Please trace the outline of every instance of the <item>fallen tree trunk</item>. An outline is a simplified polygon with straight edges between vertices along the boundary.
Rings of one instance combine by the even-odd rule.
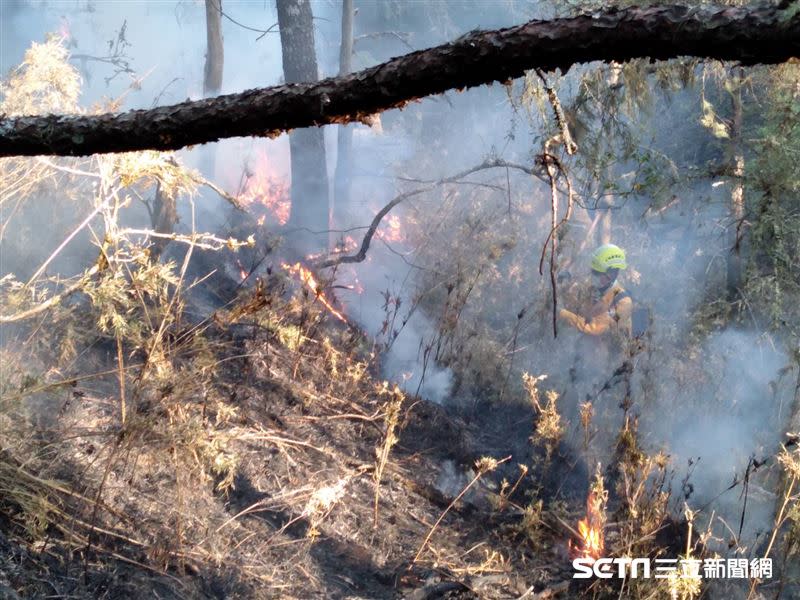
[[[60,115],[8,118],[0,121],[0,156],[49,154],[73,155],[153,149],[166,150],[238,136],[273,136],[295,128],[365,120],[371,114],[405,105],[410,101],[452,89],[510,80],[530,69],[565,69],[576,63],[599,60],[623,61],[638,58],[666,59],[682,56],[697,56],[749,64],[781,62],[800,55],[800,13],[771,6],[743,8],[656,6],[608,11],[549,21],[536,20],[506,29],[470,33],[450,43],[402,56],[362,71],[317,82],[284,85],[150,109],[92,116],[68,116]]]

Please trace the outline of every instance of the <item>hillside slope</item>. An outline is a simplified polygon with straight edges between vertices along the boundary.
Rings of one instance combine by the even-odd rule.
[[[182,354],[164,374],[155,369],[127,393],[127,421],[119,424],[112,348],[94,347],[95,378],[71,379],[33,362],[35,353],[5,354],[14,367],[5,389],[17,389],[17,403],[3,414],[4,430],[15,432],[4,441],[0,465],[2,500],[0,582],[5,597],[137,598],[402,597],[524,597],[567,575],[548,573],[543,564],[567,564],[537,556],[523,531],[522,508],[491,490],[498,455],[481,460],[475,432],[441,406],[406,396],[392,384],[375,379],[378,366],[365,338],[356,328],[337,322],[308,292],[285,293],[286,282],[274,280],[246,292],[236,305],[180,332]],[[45,375],[38,384],[23,378],[34,366]],[[481,476],[457,503],[452,500],[479,472]],[[377,510],[375,478],[380,470]]]

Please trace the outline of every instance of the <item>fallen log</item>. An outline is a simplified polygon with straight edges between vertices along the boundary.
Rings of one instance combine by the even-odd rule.
[[[398,57],[358,72],[316,82],[288,84],[121,114],[24,116],[0,119],[0,156],[29,155],[82,155],[150,149],[167,150],[239,136],[273,136],[297,128],[368,120],[372,115],[433,94],[518,78],[530,69],[567,69],[575,63],[594,61],[625,61],[637,58],[668,59],[686,55],[738,62],[742,64],[778,63],[800,55],[800,11],[794,10],[795,2],[786,9],[768,5],[756,7],[693,7],[674,5],[614,9],[547,21],[535,20],[514,27],[468,34],[450,43]]]

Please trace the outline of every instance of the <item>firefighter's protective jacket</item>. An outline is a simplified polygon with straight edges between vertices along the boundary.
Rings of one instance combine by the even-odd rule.
[[[615,283],[598,298],[594,301],[588,309],[586,318],[565,309],[559,310],[559,316],[576,329],[588,335],[598,336],[609,332],[619,334],[625,337],[629,337],[631,332],[631,317],[633,310],[633,303],[630,296],[621,285]]]

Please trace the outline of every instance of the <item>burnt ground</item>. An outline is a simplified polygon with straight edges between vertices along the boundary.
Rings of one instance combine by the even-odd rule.
[[[509,502],[503,509],[496,493],[498,473],[489,473],[464,500],[450,507],[453,499],[474,474],[472,467],[481,456],[503,457],[481,439],[483,432],[466,425],[458,414],[419,398],[406,398],[402,403],[397,442],[382,480],[377,529],[374,525],[374,484],[372,473],[376,451],[385,436],[382,420],[369,417],[380,411],[380,403],[373,398],[341,408],[312,400],[305,394],[287,395],[285,386],[282,393],[248,394],[239,400],[250,420],[271,425],[290,438],[308,440],[316,449],[305,451],[306,469],[291,469],[292,455],[276,451],[253,457],[241,471],[229,505],[229,512],[241,511],[259,503],[266,504],[287,490],[309,481],[338,481],[351,475],[342,498],[316,528],[320,534],[311,542],[309,519],[297,520],[298,509],[290,506],[249,515],[241,524],[252,532],[263,528],[265,536],[280,530],[275,546],[286,543],[287,551],[270,550],[275,563],[291,562],[294,573],[305,580],[306,592],[331,597],[391,598],[416,594],[418,598],[437,597],[446,593],[453,597],[517,597],[532,588],[544,588],[552,576],[561,581],[550,560],[543,558],[518,530],[521,521],[520,510]],[[435,531],[428,547],[415,564],[413,558],[436,521],[451,507]],[[275,473],[293,471],[289,485],[277,487],[271,481]],[[253,390],[265,382],[256,374]],[[266,386],[275,388],[274,378]],[[533,416],[527,415],[528,428]]]
[[[567,531],[553,521],[525,521],[525,508],[533,491],[531,475],[520,480],[513,494],[500,494],[502,478],[515,485],[520,473],[517,464],[534,458],[528,443],[534,416],[527,406],[490,407],[479,418],[414,397],[403,397],[395,430],[398,438],[381,477],[376,525],[375,488],[376,455],[385,441],[387,406],[398,397],[382,387],[361,333],[305,309],[296,322],[313,324],[304,330],[302,344],[292,341],[258,312],[276,313],[262,302],[251,305],[246,319],[225,315],[205,334],[213,343],[219,367],[201,385],[197,373],[188,369],[172,383],[139,395],[128,429],[119,430],[112,384],[77,385],[70,392],[80,400],[67,403],[35,440],[15,441],[9,464],[20,465],[24,448],[58,447],[57,460],[36,462],[37,477],[54,479],[81,493],[58,504],[63,512],[48,515],[67,527],[44,523],[34,532],[24,527],[30,510],[11,498],[3,502],[0,544],[0,597],[145,598],[531,598],[552,587],[567,598],[571,572],[566,551]],[[220,456],[235,456],[236,468],[231,488],[216,489],[223,476],[211,467],[199,468],[207,478],[195,473],[209,447]],[[453,500],[476,474],[475,461],[485,456],[510,460],[482,476],[459,502]],[[579,502],[565,519],[576,519],[582,510]],[[179,446],[186,446],[188,459],[179,463]],[[182,425],[180,443],[175,437],[175,422]]]

